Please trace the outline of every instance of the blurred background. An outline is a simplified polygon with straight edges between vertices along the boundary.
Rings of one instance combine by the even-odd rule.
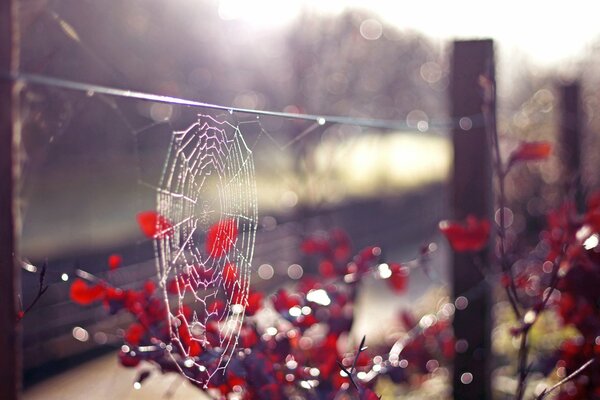
[[[396,121],[403,129],[373,129],[350,124],[325,124],[240,113],[226,113],[29,84],[23,95],[23,178],[20,200],[23,219],[20,253],[33,267],[47,263],[50,289],[24,321],[25,386],[33,387],[53,375],[120,346],[125,319],[107,316],[102,307],[85,309],[70,303],[67,290],[77,268],[107,278],[106,258],[113,253],[122,254],[125,266],[109,276],[113,283],[131,287],[156,274],[151,243],[140,234],[135,217],[138,212],[156,208],[156,193],[172,132],[187,129],[202,113],[224,118],[239,127],[254,156],[260,224],[257,239],[253,285],[268,292],[293,280],[288,267],[302,260],[297,248],[305,234],[335,226],[346,229],[357,248],[373,243],[387,250],[390,259],[413,259],[421,245],[438,240],[437,223],[446,216],[446,188],[451,159],[447,97],[451,39],[489,37],[497,42],[498,124],[506,151],[525,139],[554,139],[559,128],[557,86],[577,78],[583,85],[582,106],[585,112],[582,180],[589,190],[598,187],[598,127],[600,32],[589,3],[578,1],[556,7],[536,1],[493,4],[472,1],[438,2],[281,1],[204,0],[101,2],[89,0],[29,0],[21,2],[21,72],[241,108]],[[515,233],[526,232],[560,201],[558,160],[546,164],[519,169],[508,189]],[[373,328],[373,320],[392,317],[403,304],[417,301],[432,288],[445,290],[447,270],[443,242],[431,260],[436,279],[421,271],[414,272],[409,292],[399,299],[374,284],[365,284],[362,303],[365,310],[384,300],[391,304],[389,309],[357,319],[357,335],[385,336],[384,328]],[[38,276],[24,271],[23,303],[36,296]]]

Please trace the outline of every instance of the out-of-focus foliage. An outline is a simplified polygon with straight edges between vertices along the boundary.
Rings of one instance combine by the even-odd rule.
[[[370,400],[377,400],[378,380],[383,377],[380,389],[392,394],[407,390],[406,385],[398,389],[397,384],[410,384],[419,388],[421,394],[447,394],[448,363],[454,353],[454,339],[449,326],[454,307],[446,297],[436,298],[435,312],[419,317],[411,310],[404,310],[398,317],[398,329],[384,342],[366,347],[364,337],[357,349],[351,349],[350,333],[355,319],[355,302],[363,279],[382,279],[397,293],[403,293],[408,285],[410,269],[407,265],[383,262],[382,249],[376,246],[369,246],[353,254],[350,239],[343,231],[333,230],[327,233],[307,238],[302,244],[302,250],[318,264],[319,276],[304,276],[293,290],[281,289],[266,299],[262,292],[251,292],[249,296],[232,300],[232,307],[237,307],[246,317],[244,321],[226,319],[226,294],[204,302],[195,301],[195,296],[179,297],[179,311],[173,311],[170,318],[166,304],[154,282],[148,279],[140,289],[123,289],[112,286],[108,280],[89,283],[79,278],[70,285],[71,301],[83,306],[102,301],[110,314],[126,311],[136,319],[125,331],[119,359],[124,367],[140,367],[137,388],[155,371],[178,373],[188,378],[191,383],[213,398],[326,399],[336,398]],[[238,324],[237,350],[227,355],[228,367],[221,373],[209,373],[225,351],[220,345],[218,332],[232,330],[232,321]],[[202,285],[198,278],[204,266],[198,265],[164,283],[165,289],[171,296],[179,294],[181,286]],[[196,315],[210,313],[207,325],[200,328]],[[423,253],[417,263],[425,262],[427,253]]]

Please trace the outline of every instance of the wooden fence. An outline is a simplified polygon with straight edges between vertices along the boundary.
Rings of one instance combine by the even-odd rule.
[[[454,361],[453,382],[454,398],[459,399],[491,399],[490,367],[491,355],[490,347],[491,317],[490,306],[491,294],[487,283],[479,270],[489,268],[489,248],[476,253],[454,253],[452,278],[453,294],[455,299],[462,296],[468,301],[468,306],[457,308],[454,316],[453,327],[456,340],[467,345],[465,350],[456,352]],[[452,136],[454,151],[454,165],[452,179],[451,210],[455,219],[463,220],[469,215],[490,219],[492,214],[491,163],[491,149],[489,131],[480,117],[478,123],[457,124],[453,129]],[[450,93],[452,118],[456,121],[466,118],[472,119],[482,114],[484,102],[488,100],[491,116],[495,115],[495,99],[484,99],[483,90],[480,84],[480,77],[484,76],[494,82],[494,54],[493,43],[490,39],[480,41],[461,41],[454,44]],[[491,125],[495,123],[492,117]]]
[[[9,0],[0,2],[0,72],[2,76],[0,80],[0,349],[4,350],[0,362],[0,397],[10,400],[19,398],[21,379],[20,334],[19,325],[16,321],[18,303],[17,298],[20,288],[20,269],[17,265],[16,243],[18,220],[15,198],[15,189],[19,176],[17,152],[13,151],[19,140],[19,120],[18,97],[16,83],[9,79],[5,75],[18,70],[19,51],[17,22],[16,13],[18,5],[16,1]]]

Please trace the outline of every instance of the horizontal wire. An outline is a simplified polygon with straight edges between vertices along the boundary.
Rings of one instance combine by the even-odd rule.
[[[136,99],[155,102],[226,111],[230,113],[236,112],[261,116],[268,116],[309,121],[322,125],[330,123],[409,132],[416,133],[418,129],[410,126],[406,123],[401,121],[326,115],[281,112],[234,107],[214,104],[175,97],[110,87],[80,82],[59,78],[27,73],[10,74],[0,73],[1,78],[32,85],[48,86],[88,93],[98,93],[111,96]],[[441,131],[445,131],[456,126],[457,122],[447,119],[445,121],[428,123],[428,129]],[[477,126],[480,115],[470,117],[473,126]]]

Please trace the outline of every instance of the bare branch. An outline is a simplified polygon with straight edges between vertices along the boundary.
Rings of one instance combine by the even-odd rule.
[[[354,387],[358,390],[360,390],[358,385],[355,381],[352,373],[345,368],[341,362],[337,361],[337,363],[340,368],[349,378]]]
[[[594,359],[592,358],[582,365],[582,366],[572,373],[551,387],[544,389],[540,395],[536,397],[536,400],[542,400],[548,395],[559,387],[573,379],[583,372],[586,368],[594,362]]]
[[[354,377],[355,370],[358,358],[363,351],[367,349],[365,345],[366,337],[364,335],[360,343],[354,359],[352,365],[348,371],[341,362],[337,361],[337,363],[340,368],[349,378],[352,384],[356,389],[356,390],[360,392],[360,388]]]
[[[41,268],[39,278],[39,282],[38,291],[35,297],[28,307],[20,312],[16,318],[19,322],[35,305],[42,296],[47,290],[49,286],[45,282],[45,277],[47,269],[47,265],[48,264],[44,263]]]

